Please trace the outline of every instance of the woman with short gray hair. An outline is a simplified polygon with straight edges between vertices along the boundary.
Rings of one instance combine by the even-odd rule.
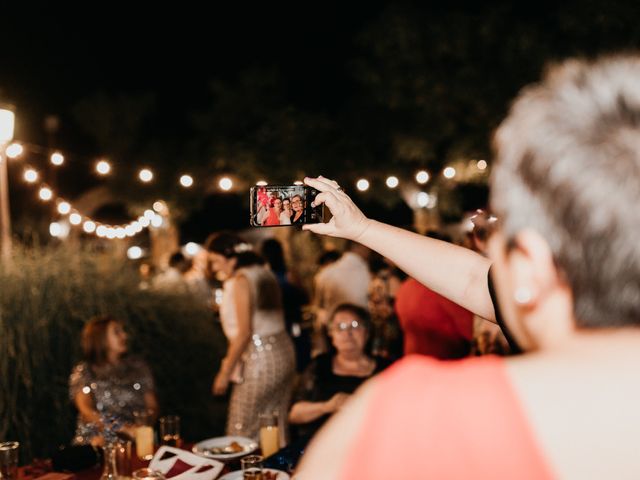
[[[526,353],[511,358],[477,357],[450,364],[422,358],[408,358],[365,385],[319,435],[306,454],[299,472],[303,479],[330,478],[493,478],[543,479],[550,478],[640,478],[639,431],[640,371],[640,197],[640,57],[607,57],[594,62],[570,61],[550,69],[541,83],[525,88],[495,134],[495,159],[491,182],[491,206],[500,221],[489,243],[490,261],[469,251],[368,220],[335,182],[326,178],[306,179],[307,184],[321,191],[315,202],[327,204],[334,216],[329,223],[304,227],[317,233],[349,238],[380,252],[427,286],[481,316],[493,319],[497,317],[487,278],[490,270],[503,317],[513,339]]]

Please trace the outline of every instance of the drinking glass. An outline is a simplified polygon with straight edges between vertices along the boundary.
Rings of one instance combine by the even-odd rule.
[[[267,412],[259,414],[260,426],[260,445],[263,457],[268,457],[277,452],[280,449],[279,440],[278,415],[274,412]]]
[[[241,459],[241,466],[243,474],[243,480],[262,480],[263,464],[263,456],[255,455],[250,455]]]
[[[153,416],[151,411],[143,410],[134,412],[135,426],[135,432],[136,452],[138,457],[142,460],[150,460],[153,458],[154,448],[154,430],[152,424]]]
[[[18,477],[18,462],[19,442],[4,442],[0,444],[0,479],[5,480],[16,480]]]
[[[143,468],[137,470],[133,472],[133,479],[140,480],[165,480],[166,478],[161,472],[148,468]]]
[[[181,446],[180,427],[180,417],[176,415],[169,415],[160,418],[159,423],[160,440],[161,444],[179,448]]]

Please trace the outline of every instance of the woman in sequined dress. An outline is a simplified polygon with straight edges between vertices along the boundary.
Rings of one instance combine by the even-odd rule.
[[[141,359],[127,355],[127,335],[121,322],[109,316],[102,316],[90,320],[83,329],[81,342],[84,360],[75,366],[69,380],[70,396],[78,411],[77,429],[72,443],[100,445],[103,441],[102,436],[103,423],[106,418],[117,421],[125,432],[129,431],[134,420],[133,411],[149,410],[155,418],[158,410],[158,405],[152,376],[147,364]]]
[[[275,275],[264,265],[264,260],[252,250],[250,245],[237,236],[228,232],[211,235],[206,244],[213,270],[225,278],[223,297],[220,313],[223,329],[229,342],[227,353],[213,382],[212,391],[216,396],[224,394],[232,382],[232,387],[227,424],[227,434],[257,438],[259,431],[259,413],[279,413],[280,446],[285,446],[287,412],[295,369],[295,355],[293,345],[285,327],[281,295]]]

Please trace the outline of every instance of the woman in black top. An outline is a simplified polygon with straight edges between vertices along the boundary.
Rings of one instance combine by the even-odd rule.
[[[388,366],[389,361],[371,356],[369,339],[370,327],[369,313],[361,307],[349,304],[342,304],[335,309],[328,323],[328,330],[330,351],[315,358],[305,371],[302,377],[289,414],[289,420],[292,425],[297,425],[298,436],[312,436],[332,414],[338,410],[348,398],[362,383]]]

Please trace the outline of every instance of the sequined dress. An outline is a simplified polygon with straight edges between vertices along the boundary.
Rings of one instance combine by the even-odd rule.
[[[287,415],[295,371],[295,354],[293,344],[286,329],[282,310],[269,311],[254,309],[252,316],[252,338],[232,376],[232,387],[226,431],[228,435],[238,435],[258,439],[260,426],[259,421],[259,413],[278,412],[279,420],[280,446],[286,445]],[[223,299],[220,312],[223,329],[228,339],[233,339],[238,333],[237,316],[233,300],[235,278],[231,278],[224,283]],[[251,266],[237,271],[249,280],[252,298],[256,298],[257,285],[265,280],[265,276],[271,276],[276,281],[271,271],[261,266]]]
[[[153,379],[149,368],[143,360],[135,357],[126,357],[117,365],[108,365],[99,367],[91,366],[86,362],[81,362],[74,367],[69,380],[69,392],[71,400],[74,401],[76,394],[81,391],[91,395],[96,409],[102,415],[112,415],[123,423],[133,423],[133,411],[145,409],[144,394],[155,390]],[[76,432],[73,440],[74,444],[89,444],[92,438],[100,433],[95,424],[86,422],[78,415]]]

